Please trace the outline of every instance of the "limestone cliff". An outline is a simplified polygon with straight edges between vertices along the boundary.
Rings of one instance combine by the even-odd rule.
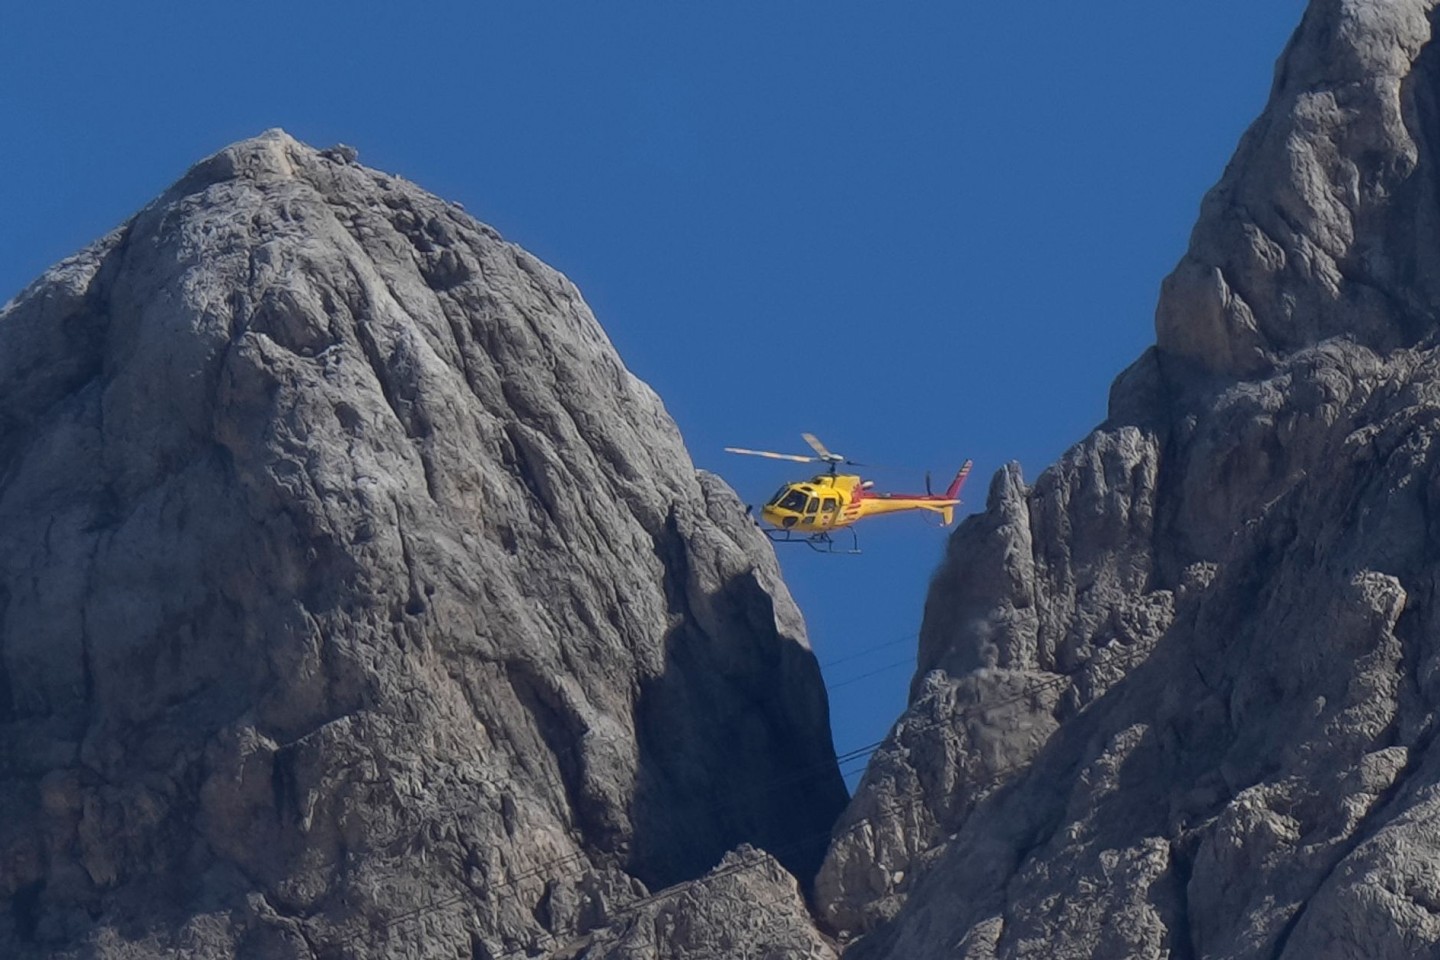
[[[1013,466],[995,476],[986,510],[957,530],[929,595],[911,701],[843,818],[817,886],[827,921],[857,940],[846,958],[1403,958],[1440,952],[1440,554],[1440,53],[1434,4],[1420,0],[1314,0],[1279,65],[1270,102],[1204,206],[1188,252],[1164,287],[1157,315],[1157,344],[1115,382],[1108,421],[1029,486]]]
[[[699,877],[741,843],[767,849],[808,880],[845,793],[831,754],[825,693],[799,615],[778,576],[772,552],[724,484],[695,470],[658,398],[624,368],[572,284],[461,211],[403,181],[359,166],[348,148],[318,153],[275,130],[211,156],[119,230],[49,271],[0,311],[0,956],[517,957],[547,952],[642,908],[647,891]],[[804,917],[794,882],[770,859],[726,894],[723,882],[686,887],[690,935],[755,950],[798,941],[828,952],[809,926],[764,921],[715,932],[707,896]],[[655,955],[696,947],[660,936]]]

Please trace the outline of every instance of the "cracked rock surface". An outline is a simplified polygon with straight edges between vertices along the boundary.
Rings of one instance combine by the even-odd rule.
[[[815,929],[795,879],[769,855],[746,846],[729,853],[713,871],[674,890],[661,901],[638,903],[610,925],[555,953],[554,960],[701,960],[838,960],[836,945]]]
[[[1440,49],[1434,3],[1417,0],[1314,0],[1279,64],[1270,102],[1204,206],[1189,251],[1165,285],[1157,314],[1157,343],[1115,382],[1108,421],[1029,486],[1012,465],[994,477],[986,510],[958,529],[929,596],[910,706],[872,763],[840,825],[816,886],[823,916],[851,942],[846,958],[1402,958],[1440,953],[1440,746],[1440,286]]]
[[[623,367],[573,284],[465,214],[403,181],[359,166],[348,148],[319,153],[275,130],[209,157],[119,230],[52,269],[0,310],[0,954],[9,957],[494,957],[538,955],[609,922],[645,893],[704,874],[741,843],[776,852],[743,881],[788,891],[794,938],[814,939],[787,871],[808,879],[824,851],[795,840],[823,834],[846,797],[832,757],[825,694],[798,612],[780,580],[772,552],[727,486],[695,470],[658,398]],[[703,906],[708,886],[663,907],[691,940],[731,936],[721,911]],[[783,781],[788,789],[744,792],[737,785]]]

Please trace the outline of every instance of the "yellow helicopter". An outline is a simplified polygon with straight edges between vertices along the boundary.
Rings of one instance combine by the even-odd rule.
[[[873,490],[873,481],[864,480],[858,475],[836,473],[838,465],[864,466],[830,451],[812,434],[803,432],[802,437],[817,455],[810,456],[728,447],[725,452],[798,462],[825,462],[829,470],[806,481],[786,484],[761,508],[761,519],[772,526],[763,530],[773,542],[803,542],[820,552],[835,552],[831,531],[852,527],[859,520],[883,514],[914,510],[930,511],[939,515],[944,526],[953,522],[953,509],[960,504],[959,494],[973,464],[967,458],[944,494],[936,495],[931,492],[927,473],[925,494],[880,493]],[[859,553],[857,536],[851,528],[852,553]]]

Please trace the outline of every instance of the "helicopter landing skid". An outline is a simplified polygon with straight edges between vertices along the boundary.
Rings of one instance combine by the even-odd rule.
[[[835,540],[827,533],[815,533],[803,536],[793,536],[793,531],[787,530],[767,529],[762,532],[774,543],[802,543],[809,546],[817,552],[836,554],[840,553],[854,555],[862,553],[858,547],[858,537],[853,529],[849,531],[852,537],[852,548],[848,550],[835,550]]]

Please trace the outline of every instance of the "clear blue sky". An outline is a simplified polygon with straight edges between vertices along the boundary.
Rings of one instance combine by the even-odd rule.
[[[303,2],[196,3],[88,0],[0,7],[0,301],[48,265],[121,222],[206,153],[275,125],[319,147],[342,141],[359,147],[362,163],[399,173],[455,201],[567,274],[579,285],[630,367],[655,387],[682,428],[697,465],[720,472],[749,499],[760,500],[792,474],[786,465],[725,456],[726,444],[804,452],[798,433],[808,429],[853,458],[912,468],[877,474],[882,486],[918,487],[928,466],[942,482],[965,456],[977,461],[969,501],[978,508],[994,470],[1015,458],[1031,478],[1102,419],[1108,382],[1150,342],[1158,284],[1182,253],[1203,192],[1218,178],[1241,133],[1266,100],[1274,62],[1305,7],[1301,0],[1059,3],[699,2]],[[839,749],[878,740],[902,709],[924,597],[945,533],[907,515],[861,527],[863,556],[830,558],[792,547],[782,558],[822,662],[854,657],[827,670]]]

